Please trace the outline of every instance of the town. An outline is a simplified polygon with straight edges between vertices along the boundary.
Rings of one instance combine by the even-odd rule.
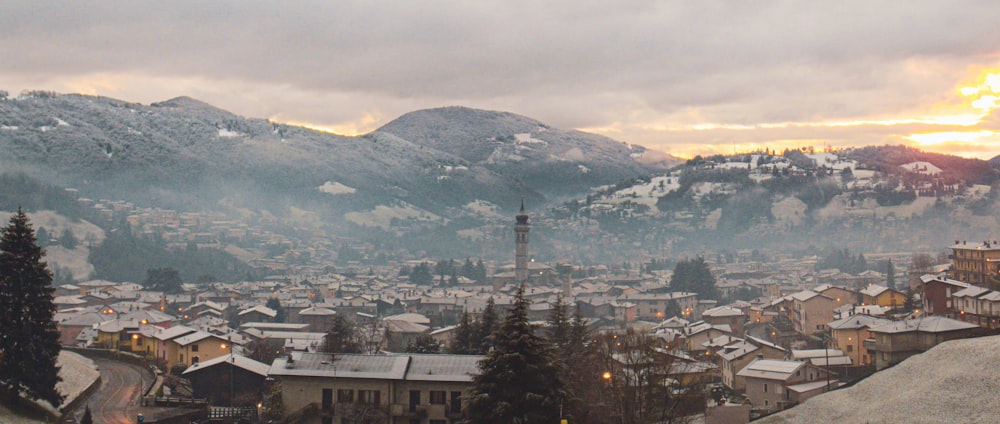
[[[923,254],[843,255],[842,260],[884,264],[883,271],[822,268],[830,259],[814,257],[768,261],[745,253],[723,263],[700,258],[678,261],[673,268],[647,262],[640,271],[535,262],[529,245],[530,220],[523,207],[513,223],[513,261],[491,267],[482,281],[456,276],[461,263],[422,271],[431,278],[414,281],[417,267],[431,268],[427,262],[358,267],[349,275],[311,270],[300,275],[278,267],[266,279],[231,283],[181,284],[175,270],[157,270],[156,287],[96,280],[58,286],[54,302],[61,344],[76,351],[105,350],[157,370],[155,382],[145,385],[142,401],[147,415],[183,412],[163,406],[198,401],[206,407],[196,414],[293,423],[394,422],[441,424],[461,420],[479,364],[488,352],[468,344],[469,331],[485,321],[502,320],[521,295],[530,303],[526,316],[542,337],[555,337],[558,319],[576,316],[597,345],[602,337],[612,337],[607,358],[593,383],[617,389],[618,396],[603,407],[621,414],[639,406],[638,397],[623,394],[653,385],[663,388],[663,399],[673,399],[672,410],[656,412],[674,421],[701,415],[706,423],[744,421],[789,408],[818,394],[849,385],[948,340],[993,334],[1000,325],[1000,292],[991,290],[1000,259],[1000,245],[995,241],[956,240],[947,257]],[[133,225],[166,224],[199,220],[193,216],[144,213]],[[229,227],[229,234],[235,238],[254,231]],[[637,341],[652,343],[647,355]]]

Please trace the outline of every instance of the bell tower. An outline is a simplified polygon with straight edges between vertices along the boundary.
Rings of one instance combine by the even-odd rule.
[[[522,200],[520,210],[516,216],[515,235],[516,240],[515,251],[515,277],[518,284],[526,283],[528,279],[528,243],[529,227],[528,216],[525,212],[523,198]]]

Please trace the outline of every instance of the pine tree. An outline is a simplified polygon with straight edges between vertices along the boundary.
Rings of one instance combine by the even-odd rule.
[[[475,336],[476,328],[472,323],[467,312],[462,314],[462,316],[455,330],[455,334],[450,343],[448,349],[449,353],[456,354],[472,354],[479,349],[473,349],[473,340]]]
[[[324,351],[331,353],[359,353],[363,350],[354,325],[350,322],[340,315],[335,315],[331,328],[324,337]]]
[[[93,424],[93,421],[91,411],[88,404],[85,409],[84,413],[81,419],[80,424]]]
[[[411,353],[436,354],[440,353],[441,346],[433,337],[428,334],[421,334],[414,339],[406,348],[406,352]]]
[[[570,346],[572,326],[568,312],[568,305],[560,294],[554,303],[547,319],[547,323],[549,327],[549,340],[558,353],[562,353]]]
[[[523,284],[516,293],[513,307],[508,313],[501,327],[494,335],[494,348],[479,364],[480,373],[473,378],[473,386],[470,390],[466,423],[553,423],[559,421],[559,408],[565,394],[559,368],[554,360],[550,346],[544,340],[537,336],[529,322],[527,313],[530,302],[525,296]]]
[[[475,336],[473,339],[473,345],[474,351],[469,353],[480,354],[486,354],[494,347],[493,336],[499,326],[500,321],[496,308],[494,299],[490,297],[475,328],[476,328]]]
[[[60,405],[64,397],[54,388],[61,379],[58,374],[59,368],[56,364],[60,349],[58,332],[53,319],[53,297],[52,276],[42,258],[45,253],[37,244],[33,230],[25,213],[20,209],[11,217],[9,225],[0,230],[0,392],[13,403],[17,403],[21,394],[31,399],[42,399],[55,406]]]
[[[887,282],[887,288],[895,290],[896,288],[895,277],[895,273],[894,266],[891,259],[889,259],[886,266]]]

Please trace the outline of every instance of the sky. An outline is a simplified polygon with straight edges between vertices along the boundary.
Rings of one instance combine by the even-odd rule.
[[[811,146],[818,150],[881,144],[908,145],[931,151],[988,159],[1000,154],[1000,1],[713,1],[596,0],[356,1],[96,1],[45,3],[9,0],[0,3],[0,89],[15,95],[25,89],[92,94],[145,104],[187,95],[243,116],[262,118],[349,135],[367,133],[410,111],[434,107],[462,106],[519,113],[555,127],[585,130],[683,157]]]

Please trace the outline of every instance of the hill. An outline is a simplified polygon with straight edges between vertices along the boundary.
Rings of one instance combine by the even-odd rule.
[[[879,372],[851,387],[817,396],[789,410],[755,421],[764,424],[835,422],[868,423],[941,423],[945,422],[994,423],[1000,415],[1000,402],[996,401],[994,394],[1000,387],[1000,369],[994,365],[1000,360],[1000,335],[981,338],[946,342],[922,354],[914,356],[892,368]]]
[[[163,207],[250,206],[285,216],[292,206],[344,221],[344,213],[373,211],[376,206],[420,209],[436,216],[479,200],[512,212],[523,196],[538,204],[559,196],[580,194],[594,186],[648,173],[658,167],[637,161],[646,150],[589,134],[555,129],[530,119],[512,114],[464,108],[446,108],[410,113],[365,136],[345,137],[238,115],[186,97],[145,105],[100,97],[35,92],[0,100],[0,166],[47,178],[48,182],[110,197],[114,195]]]

